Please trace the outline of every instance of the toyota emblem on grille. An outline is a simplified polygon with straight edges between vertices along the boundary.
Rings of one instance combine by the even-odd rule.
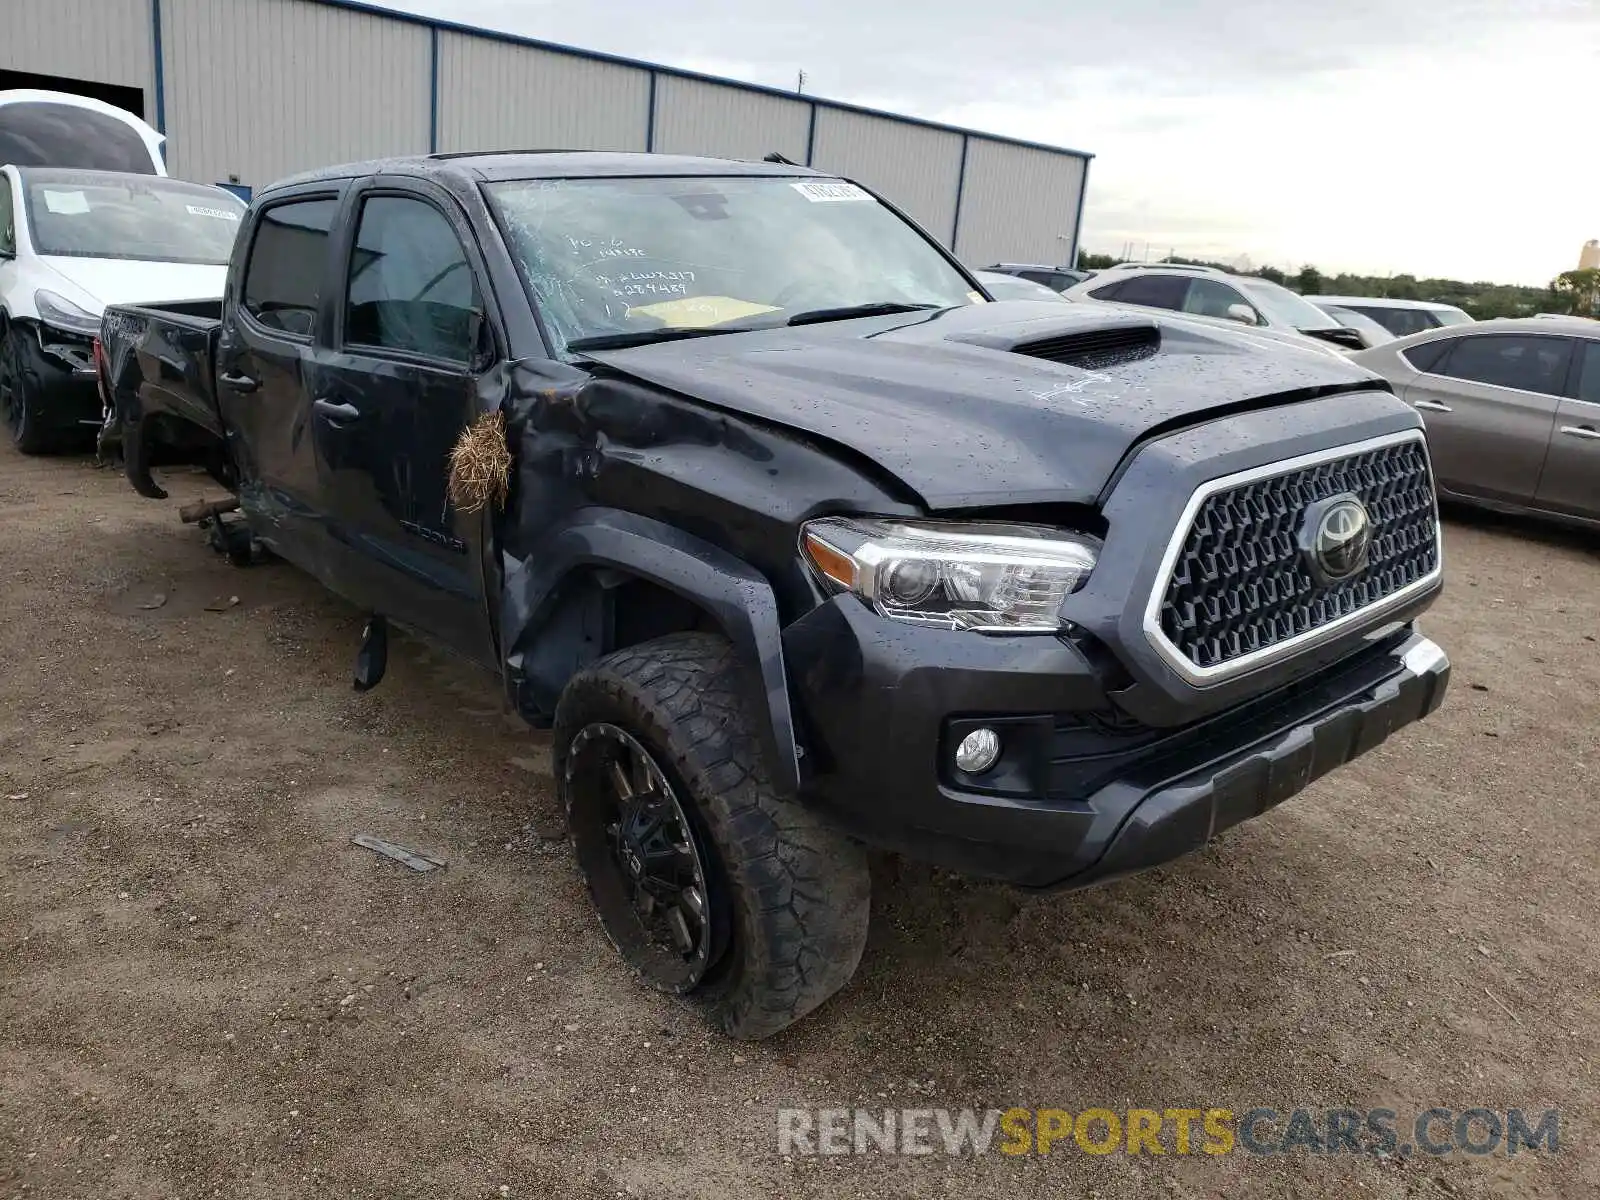
[[[1318,502],[1308,507],[1302,519],[1298,542],[1313,577],[1325,587],[1343,582],[1362,572],[1368,565],[1373,529],[1368,510],[1354,493],[1344,493]]]

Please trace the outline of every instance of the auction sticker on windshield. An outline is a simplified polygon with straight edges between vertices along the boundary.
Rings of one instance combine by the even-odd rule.
[[[235,222],[239,220],[239,214],[231,210],[211,207],[192,205],[186,205],[187,212],[192,215],[211,217]]]
[[[872,199],[871,195],[856,185],[842,181],[815,181],[809,180],[791,184],[794,189],[811,202],[868,201]]]

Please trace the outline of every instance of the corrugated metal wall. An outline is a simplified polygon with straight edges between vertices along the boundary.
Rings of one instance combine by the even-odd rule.
[[[0,0],[0,68],[140,88],[144,90],[146,115],[154,112],[152,24],[150,0]]]
[[[440,33],[439,150],[569,148],[643,151],[646,147],[649,71],[447,31]]]
[[[947,245],[953,233],[960,166],[962,138],[959,134],[838,109],[818,107],[812,166],[846,175],[884,194]]]
[[[1003,260],[1068,265],[1076,239],[1080,195],[1085,183],[1085,159],[978,137],[969,137],[965,181],[955,248],[964,262],[981,267]]]
[[[427,152],[430,120],[430,33],[424,27],[302,0],[162,0],[162,14],[169,169],[175,175],[203,182],[223,182],[230,172],[257,186],[291,173],[341,161],[403,153]]]
[[[296,171],[356,159],[439,150],[547,148],[643,149],[755,159],[774,151],[817,167],[856,178],[884,194],[972,265],[1011,261],[1067,262],[1074,246],[1087,160],[1075,154],[1020,145],[717,81],[417,23],[319,0],[160,0],[163,72],[155,71],[152,0],[0,0],[0,67],[144,89],[146,118],[155,121],[157,79],[162,78],[169,169],[177,176],[210,183],[234,175],[256,188]]]
[[[796,162],[805,162],[811,113],[811,104],[695,80],[663,75],[657,78],[654,149],[660,152],[705,155],[756,160],[775,150]]]

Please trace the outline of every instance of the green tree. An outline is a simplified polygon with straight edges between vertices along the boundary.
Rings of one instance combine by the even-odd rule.
[[[1584,316],[1594,316],[1600,313],[1600,269],[1593,268],[1564,271],[1552,281],[1552,293],[1560,302],[1562,311]]]
[[[1303,295],[1323,295],[1325,282],[1323,275],[1314,265],[1306,264],[1301,269],[1296,279],[1296,288]]]

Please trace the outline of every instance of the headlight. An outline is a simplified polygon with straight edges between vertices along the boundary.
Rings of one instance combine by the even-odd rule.
[[[1058,611],[1063,599],[1085,583],[1097,560],[1099,540],[1052,528],[1027,525],[828,518],[808,522],[802,527],[801,545],[811,567],[835,589],[853,591],[884,616],[912,623],[979,632],[1057,632],[1062,624]]]
[[[68,299],[48,290],[41,289],[35,292],[35,304],[41,321],[52,327],[89,336],[98,335],[101,325],[101,317],[85,310]]]

